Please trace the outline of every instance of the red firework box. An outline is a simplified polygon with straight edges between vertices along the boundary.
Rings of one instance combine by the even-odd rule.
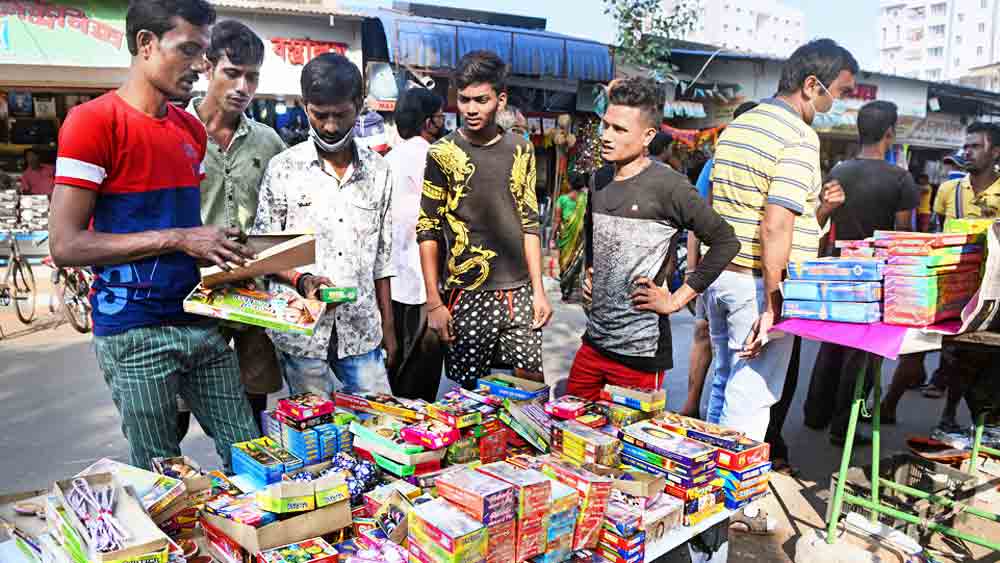
[[[533,517],[529,519],[520,519],[516,521],[515,550],[515,561],[520,562],[544,553],[546,549],[547,537],[547,524],[544,515],[539,517]]]
[[[457,441],[461,436],[460,432],[456,428],[437,421],[431,420],[410,425],[405,427],[400,430],[400,437],[408,443],[423,446],[429,449],[440,449],[448,446]]]
[[[313,393],[300,393],[302,394],[293,395],[278,401],[277,410],[287,417],[291,418],[297,421],[303,421],[317,417],[333,413],[334,407],[333,401]]]
[[[718,467],[738,471],[769,461],[770,457],[770,445],[764,442],[750,449],[737,452],[722,448],[718,448],[717,459]]]
[[[411,423],[426,419],[425,410],[427,405],[426,401],[401,398],[382,393],[359,395],[352,395],[338,392],[334,394],[335,406],[372,414],[387,414]]]
[[[443,498],[416,505],[408,517],[408,531],[410,544],[419,544],[423,550],[435,556],[435,562],[439,556],[452,563],[473,563],[485,559],[487,544],[487,530],[481,523],[476,521]]]
[[[549,455],[540,457],[543,463],[543,472],[553,478],[575,489],[580,495],[579,510],[573,544],[574,550],[597,547],[599,537],[599,532],[603,523],[614,479],[596,474]]]
[[[484,474],[513,486],[515,490],[517,513],[518,518],[529,518],[535,516],[544,516],[548,511],[548,507],[551,497],[551,484],[547,477],[539,471],[519,468],[505,462],[497,462],[478,467],[476,470]]]
[[[513,521],[515,517],[516,499],[515,487],[510,484],[471,469],[467,469],[449,473],[438,478],[436,482],[438,495],[446,499],[477,520],[489,526],[496,524]]]
[[[544,409],[546,413],[554,417],[568,420],[572,420],[585,414],[590,403],[584,399],[570,395],[566,395],[545,404]]]
[[[515,555],[516,523],[513,519],[509,521],[495,524],[487,526],[488,539],[487,552],[487,563],[508,563],[514,559]]]

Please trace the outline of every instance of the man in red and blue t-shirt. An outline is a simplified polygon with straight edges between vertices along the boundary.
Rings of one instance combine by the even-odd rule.
[[[176,425],[176,395],[181,394],[214,441],[227,468],[231,443],[259,436],[243,391],[236,357],[223,340],[216,324],[184,313],[181,302],[199,281],[198,262],[209,262],[228,269],[227,263],[242,264],[252,253],[231,239],[237,230],[201,225],[199,188],[207,142],[205,129],[195,116],[168,104],[168,99],[189,97],[203,61],[216,11],[204,0],[149,0],[131,3],[125,20],[132,59],[128,77],[123,87],[71,110],[60,132],[50,231],[52,257],[58,265],[95,266],[96,277],[91,297],[97,359],[121,416],[133,466],[148,468],[152,457],[180,455]]]

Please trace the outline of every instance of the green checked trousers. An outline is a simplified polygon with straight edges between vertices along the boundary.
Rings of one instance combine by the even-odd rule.
[[[177,394],[185,400],[208,435],[212,437],[227,471],[230,467],[231,444],[260,436],[241,382],[237,357],[224,340],[216,325],[212,324],[166,325],[137,328],[118,335],[95,337],[95,347],[99,366],[111,391],[113,400],[122,418],[122,430],[129,444],[131,465],[150,470],[152,458],[181,455],[177,432]]]

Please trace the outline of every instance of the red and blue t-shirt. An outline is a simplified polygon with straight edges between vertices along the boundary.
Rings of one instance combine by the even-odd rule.
[[[200,189],[207,138],[203,125],[192,115],[171,105],[163,118],[151,117],[132,107],[114,91],[72,109],[60,131],[55,183],[94,191],[98,194],[93,216],[93,229],[98,232],[124,234],[155,230],[200,226]],[[182,301],[199,281],[199,273],[194,259],[186,254],[176,252],[116,265],[95,267],[96,276],[91,296],[95,336],[116,335],[134,328],[174,322],[189,322],[194,318],[183,312]]]

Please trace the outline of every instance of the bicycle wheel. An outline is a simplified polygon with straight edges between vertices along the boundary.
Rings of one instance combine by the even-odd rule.
[[[66,317],[75,330],[81,333],[88,333],[92,330],[89,297],[89,287],[82,283],[79,275],[70,274],[65,276],[65,284],[63,294],[63,310]]]
[[[11,266],[12,289],[13,299],[17,316],[22,323],[27,324],[31,323],[35,315],[36,287],[33,272],[29,264],[23,260],[12,259]]]

